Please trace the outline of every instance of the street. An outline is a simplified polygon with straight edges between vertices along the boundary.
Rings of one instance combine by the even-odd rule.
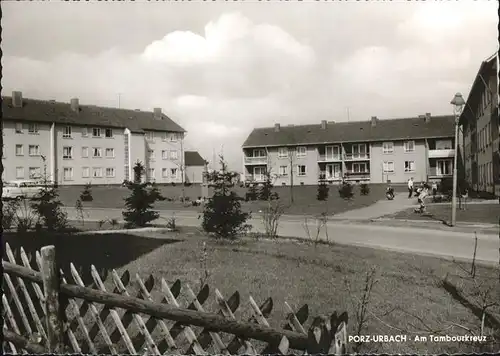
[[[426,255],[433,255],[447,258],[466,259],[472,259],[475,241],[473,233],[404,227],[378,226],[367,224],[342,221],[329,221],[326,228],[320,232],[319,239],[327,240],[325,230],[327,231],[329,241],[345,244],[356,245]],[[316,221],[309,219],[309,225],[310,237],[304,226],[304,220],[297,217],[285,217],[280,220],[278,234],[282,236],[306,239],[315,239],[317,228]],[[476,256],[476,260],[492,263],[498,263],[499,257],[499,239],[497,234],[483,234],[477,233],[478,241]],[[198,213],[190,211],[183,211],[179,212],[162,210],[160,214],[159,223],[165,223],[168,219],[175,217],[177,226],[201,226],[201,217]],[[86,219],[91,220],[98,220],[115,218],[122,221],[121,209],[85,209]],[[258,218],[252,218],[249,223],[253,225],[253,232],[264,232],[262,221]],[[76,209],[67,207],[67,211],[69,220],[77,220]]]

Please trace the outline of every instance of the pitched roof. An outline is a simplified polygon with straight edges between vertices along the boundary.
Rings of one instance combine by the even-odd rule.
[[[197,151],[185,151],[185,165],[188,166],[203,166],[207,163],[206,162]]]
[[[79,111],[76,112],[71,109],[70,103],[23,98],[23,106],[19,108],[13,107],[12,102],[12,97],[2,97],[2,109],[3,119],[44,122],[64,124],[70,124],[90,126],[101,126],[123,128],[127,128],[136,133],[144,132],[144,130],[159,131],[185,132],[185,130],[162,112],[162,119],[155,119],[152,112],[117,108],[103,107],[88,105],[79,105]]]
[[[448,137],[454,137],[454,115],[448,116],[432,116],[427,123],[423,117],[376,120],[376,125],[372,126],[371,121],[340,122],[341,123],[328,122],[325,129],[319,124],[288,126],[280,126],[279,131],[274,128],[257,128],[252,131],[244,143],[242,147],[275,146],[305,144],[339,143],[356,142],[383,141]]]
[[[476,108],[478,104],[481,99],[481,94],[485,86],[483,80],[487,82],[493,75],[498,76],[497,67],[498,56],[498,52],[488,58],[482,62],[477,73],[472,85],[463,111],[460,118],[460,123],[463,125],[467,124],[467,119],[472,120],[476,120],[475,114],[472,110]],[[493,98],[494,101],[498,98]]]

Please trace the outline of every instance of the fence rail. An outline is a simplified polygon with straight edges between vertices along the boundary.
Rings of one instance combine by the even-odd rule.
[[[218,289],[214,289],[216,313],[209,312],[204,305],[209,300],[210,288],[205,284],[197,294],[188,284],[183,284],[178,280],[170,285],[163,277],[156,283],[152,275],[144,280],[136,273],[132,279],[128,270],[121,275],[112,269],[108,280],[102,278],[95,266],[91,265],[92,288],[85,285],[77,268],[71,263],[70,273],[74,283],[68,281],[62,270],[56,269],[55,246],[45,246],[31,257],[21,248],[18,252],[23,265],[17,264],[15,254],[6,243],[6,254],[8,261],[3,261],[6,289],[2,299],[5,315],[3,352],[12,354],[43,353],[100,353],[117,354],[121,353],[158,355],[167,353],[204,355],[209,354],[288,354],[293,350],[310,353],[346,353],[346,341],[347,313],[314,318],[308,329],[305,325],[310,313],[307,304],[295,311],[288,303],[283,304],[288,315],[281,328],[272,327],[267,319],[273,310],[273,301],[270,297],[259,306],[250,295],[248,301],[250,317],[247,321],[236,320],[235,312],[241,309],[240,293],[235,292],[227,300]],[[183,307],[183,300],[187,300],[187,307]],[[32,268],[32,264],[37,266],[38,270]],[[155,283],[160,288],[154,289]]]

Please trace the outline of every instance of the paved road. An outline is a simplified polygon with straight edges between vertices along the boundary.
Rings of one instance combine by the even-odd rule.
[[[474,234],[461,232],[413,228],[414,227],[395,227],[340,221],[330,221],[327,225],[328,237],[330,241],[346,244],[357,245],[428,255],[435,255],[448,258],[467,259],[472,258],[474,247]],[[499,239],[497,234],[484,234],[478,233],[478,244],[476,256],[477,260],[488,262],[498,263],[499,255]],[[278,235],[307,239],[311,238],[304,227],[304,219],[297,216],[287,216],[281,220]],[[198,213],[190,211],[160,211],[160,220],[164,222],[175,215],[177,226],[200,226],[201,221]],[[121,209],[86,209],[88,220],[99,220],[107,218],[116,218],[121,220]],[[251,222],[256,232],[264,232],[262,223],[258,218],[254,218]],[[69,219],[76,219],[77,215],[74,208],[67,208]],[[310,235],[315,236],[316,222],[312,220],[309,224]],[[319,235],[319,239],[326,239],[326,233],[323,229]]]

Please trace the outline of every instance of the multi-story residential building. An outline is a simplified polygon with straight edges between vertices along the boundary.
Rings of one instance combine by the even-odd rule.
[[[454,141],[454,132],[455,118],[451,116],[433,116],[429,113],[413,118],[379,120],[376,116],[367,121],[337,123],[330,121],[323,121],[319,124],[282,126],[278,124],[270,128],[255,128],[243,144],[243,169],[246,181],[264,181],[266,172],[270,171],[278,185],[310,185],[317,184],[319,179],[325,179],[331,182],[340,182],[344,179],[354,181],[377,183],[404,183],[411,177],[416,181],[439,180],[444,177],[451,177],[453,173]]]
[[[12,97],[2,97],[3,160],[4,170],[2,178],[5,181],[34,178],[45,175],[51,180],[63,185],[80,185],[90,183],[95,185],[120,184],[125,180],[133,180],[133,166],[138,161],[142,162],[146,169],[146,179],[160,183],[182,182],[183,162],[183,143],[185,130],[163,113],[160,108],[155,108],[153,112],[82,105],[76,98],[67,103],[22,98],[22,92],[13,92]]]
[[[463,150],[465,174],[465,179],[473,189],[479,192],[488,192],[500,196],[500,141],[498,85],[498,53],[482,62],[472,86],[463,111],[460,118],[463,132]]]

